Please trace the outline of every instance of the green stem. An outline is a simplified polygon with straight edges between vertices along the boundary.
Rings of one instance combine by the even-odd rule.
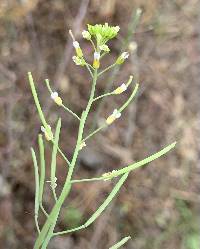
[[[130,103],[135,96],[139,87],[139,84],[136,84],[134,89],[132,93],[128,99],[118,110],[120,112],[122,112]]]
[[[48,132],[49,130],[49,128],[44,116],[43,112],[41,108],[37,94],[34,83],[33,78],[31,72],[28,72],[28,76],[31,89],[34,100],[39,114],[39,116],[43,125]]]
[[[47,79],[45,79],[45,82],[48,89],[51,95],[53,93],[52,89],[51,89],[49,80]]]
[[[93,74],[90,68],[91,65],[90,65],[87,63],[85,64],[92,78],[93,78]]]
[[[66,162],[67,162],[68,166],[70,167],[70,162],[67,158],[59,147],[58,145],[57,147],[58,151]],[[56,143],[52,140],[50,141],[54,144]]]
[[[70,232],[79,230],[87,227],[93,223],[101,214],[106,208],[110,203],[119,191],[119,189],[120,189],[127,178],[129,174],[130,173],[125,173],[119,180],[113,189],[104,201],[99,207],[93,214],[83,225],[76,228],[65,231],[54,233],[54,235],[60,235],[65,234]]]
[[[104,178],[102,177],[99,177],[95,178],[84,179],[76,180],[72,180],[71,182],[72,184],[76,183],[87,182],[97,181],[104,180]]]
[[[122,168],[114,171],[115,172],[108,172],[110,173],[109,177],[106,177],[105,174],[99,177],[87,179],[73,180],[71,181],[72,185],[74,183],[84,182],[88,182],[104,180],[110,180],[115,177],[117,177],[126,173],[132,171],[149,163],[153,161],[166,154],[175,147],[176,143],[176,142],[173,143],[167,146],[161,150],[150,156],[142,160],[129,165]]]
[[[80,120],[79,116],[67,107],[63,104],[61,106],[68,112],[71,114],[80,121]]]
[[[45,157],[44,144],[43,139],[41,134],[39,134],[38,137],[39,150],[40,156],[40,175],[39,192],[39,201],[40,205],[42,204],[44,188],[45,180],[46,171],[45,166]]]
[[[95,51],[96,51],[96,48],[94,43],[92,39],[88,40],[90,41]]]
[[[98,77],[102,75],[104,73],[111,69],[115,66],[116,66],[116,63],[113,64],[109,66],[103,70],[98,74]]]
[[[114,95],[114,93],[112,92],[108,93],[106,93],[95,98],[94,98],[93,102],[98,100],[102,98],[107,96]]]
[[[108,126],[107,125],[105,122],[105,124],[98,128],[93,132],[87,136],[87,137],[82,140],[82,142],[84,142],[97,133],[104,128]]]
[[[79,120],[80,120],[80,119],[76,113],[75,113],[63,104],[61,106],[68,112],[73,115],[73,116]],[[48,89],[51,95],[53,93],[52,89],[51,89],[49,80],[47,79],[45,79],[45,82]]]
[[[91,64],[87,63],[88,66],[94,71],[95,70]]]
[[[48,244],[49,240],[49,235],[51,238],[52,232],[52,228],[54,229],[61,207],[62,206],[70,191],[71,187],[71,180],[76,163],[78,155],[80,150],[80,146],[82,141],[83,133],[86,120],[92,105],[95,92],[96,85],[97,79],[97,70],[94,70],[94,75],[92,87],[88,103],[86,108],[83,112],[81,118],[79,126],[78,137],[76,145],[71,163],[64,186],[60,195],[50,214],[41,231],[35,243],[34,249],[39,249],[42,244]]]
[[[121,113],[130,103],[136,94],[139,86],[139,84],[136,84],[136,85],[132,93],[128,99],[128,100],[117,110]],[[92,132],[85,138],[84,138],[82,142],[84,142],[100,131],[104,128],[106,128],[108,126],[105,122],[105,124],[98,128]],[[94,98],[93,102],[95,100]]]
[[[135,32],[141,15],[141,9],[139,8],[138,8],[132,12],[132,13],[128,27],[128,31],[125,39],[123,40],[122,45],[120,50],[120,54],[126,50],[129,44],[133,38]],[[114,81],[119,71],[120,67],[120,65],[116,65],[116,66],[113,70],[106,85],[104,92],[110,92],[111,89]],[[93,123],[91,131],[95,129],[97,124],[97,120],[102,109],[105,103],[106,99],[102,99],[102,101],[98,103],[98,104],[93,120],[94,120]]]
[[[48,214],[44,208],[42,203],[41,202],[40,207],[45,216],[48,217]]]

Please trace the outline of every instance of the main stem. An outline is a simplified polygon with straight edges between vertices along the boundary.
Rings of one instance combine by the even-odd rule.
[[[34,248],[35,249],[39,249],[42,245],[42,249],[45,249],[53,235],[53,231],[57,221],[60,211],[61,208],[71,189],[71,181],[73,173],[75,167],[79,152],[81,143],[82,141],[84,128],[87,118],[88,115],[92,105],[95,93],[96,84],[97,80],[97,68],[94,72],[92,86],[88,103],[85,110],[83,111],[80,122],[79,126],[78,135],[77,141],[70,167],[67,176],[64,186],[61,193],[48,218],[43,226],[43,227],[35,243]]]

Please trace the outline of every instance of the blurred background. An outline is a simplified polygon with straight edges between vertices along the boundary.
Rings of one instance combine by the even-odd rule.
[[[133,238],[123,247],[129,249],[199,249],[199,219],[198,215],[200,200],[199,171],[199,142],[198,135],[200,64],[200,2],[196,0],[172,0],[168,1],[154,0],[72,0],[0,0],[0,248],[9,249],[32,249],[36,234],[34,219],[34,171],[30,153],[31,145],[37,150],[37,136],[40,129],[40,124],[27,79],[27,72],[32,71],[44,111],[53,128],[58,116],[62,116],[62,127],[61,146],[70,159],[76,140],[78,124],[76,120],[52,103],[44,83],[44,78],[49,78],[52,83],[52,88],[60,93],[66,105],[80,115],[87,102],[90,85],[88,71],[74,65],[71,58],[73,54],[72,42],[67,31],[71,28],[90,62],[92,58],[91,45],[82,38],[81,33],[87,24],[106,23],[120,26],[120,36],[109,43],[112,53],[103,60],[102,66],[105,67],[113,62],[122,51],[130,51],[129,60],[118,70],[106,74],[98,81],[97,95],[101,94],[105,88],[112,89],[128,79],[131,73],[140,83],[140,89],[136,99],[125,111],[121,119],[89,141],[80,154],[75,175],[76,179],[92,177],[142,159],[175,140],[179,141],[174,151],[144,167],[131,173],[120,193],[99,219],[86,230],[53,239],[48,249],[105,249],[129,234]],[[112,182],[100,182],[75,184],[69,198],[64,205],[57,228],[58,231],[81,224],[95,211],[112,188]],[[96,124],[100,124],[104,118],[125,101],[130,94],[130,90],[123,94],[109,98],[93,108],[86,129],[86,134]],[[62,158],[58,156],[58,189],[61,189],[65,179],[66,169]],[[45,193],[44,206],[50,212],[52,205],[52,196],[47,182]],[[139,25],[135,25],[135,11],[139,6],[143,11]],[[52,147],[46,146],[47,169],[48,173]],[[41,222],[45,219],[41,216]]]

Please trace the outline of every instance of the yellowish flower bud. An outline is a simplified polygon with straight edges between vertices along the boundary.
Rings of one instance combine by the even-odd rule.
[[[111,124],[117,119],[121,117],[121,113],[117,111],[119,110],[115,109],[111,115],[106,119],[106,124],[110,125]]]
[[[60,106],[62,105],[62,99],[59,97],[58,97],[54,99],[55,103]]]
[[[126,84],[123,83],[122,85],[115,89],[113,93],[116,94],[120,94],[127,90],[127,88]]]
[[[48,125],[48,130],[45,129],[45,127],[41,126],[41,130],[44,134],[47,141],[49,141],[53,139],[53,133],[52,133],[50,125]]]
[[[93,67],[96,69],[98,69],[100,66],[100,53],[99,52],[95,52],[94,55]]]
[[[77,56],[81,58],[82,56],[83,58],[83,53],[78,42],[76,40],[75,42],[74,40],[73,45],[76,51]]]
[[[128,52],[124,52],[117,58],[116,63],[117,64],[119,65],[124,63],[125,60],[129,57],[129,53]]]
[[[51,95],[51,97],[57,105],[61,106],[62,104],[62,99],[59,97],[57,92],[53,92]]]

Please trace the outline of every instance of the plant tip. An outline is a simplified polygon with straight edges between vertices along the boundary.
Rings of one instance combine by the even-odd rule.
[[[140,8],[138,8],[137,11],[137,15],[140,15],[142,13],[142,9]]]

